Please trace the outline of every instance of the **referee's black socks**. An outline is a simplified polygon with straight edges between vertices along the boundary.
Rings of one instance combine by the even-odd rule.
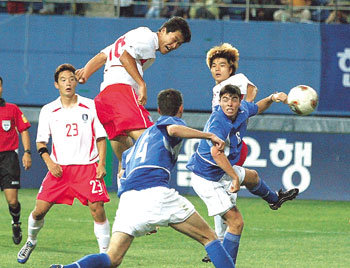
[[[20,218],[20,216],[21,206],[19,202],[18,203],[17,207],[13,208],[13,207],[9,205],[9,209],[10,215],[11,215],[13,219],[13,223],[18,223]]]

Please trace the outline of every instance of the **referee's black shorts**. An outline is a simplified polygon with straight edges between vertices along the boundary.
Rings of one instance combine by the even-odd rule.
[[[0,152],[0,182],[1,190],[8,189],[19,189],[20,187],[20,169],[18,155],[15,151],[7,151],[3,152]]]

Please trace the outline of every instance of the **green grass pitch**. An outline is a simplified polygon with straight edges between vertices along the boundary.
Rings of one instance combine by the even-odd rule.
[[[244,217],[245,225],[241,241],[237,264],[237,268],[285,268],[299,268],[303,267],[334,268],[350,267],[350,202],[315,201],[297,200],[286,203],[277,211],[272,211],[263,200],[254,198],[238,198],[238,206]],[[6,201],[3,196],[0,205],[1,212],[0,231],[0,268],[45,268],[54,263],[70,263],[85,255],[98,252],[98,247],[93,231],[93,222],[88,209],[84,207],[77,201],[73,206],[59,205],[54,206],[45,218],[45,224],[38,237],[37,247],[25,265],[17,264],[16,257],[18,251],[26,240],[27,232],[27,218],[34,205],[37,190],[29,189],[22,189],[19,193],[22,206],[23,240],[21,245],[14,245],[12,241],[10,218]],[[121,267],[180,268],[208,268],[214,265],[202,263],[201,259],[205,254],[204,248],[198,243],[170,228],[162,228],[155,234],[135,239],[125,258]],[[213,220],[207,216],[206,209],[203,203],[198,197],[188,196],[189,200],[193,203],[201,215],[213,226]],[[106,204],[107,215],[112,226],[118,199],[112,191],[110,203]],[[141,199],[134,202],[142,202]]]

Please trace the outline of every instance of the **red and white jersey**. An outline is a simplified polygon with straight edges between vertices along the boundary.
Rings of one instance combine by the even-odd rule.
[[[246,93],[247,93],[247,89],[249,84],[253,86],[255,86],[244,74],[240,73],[232,76],[213,87],[212,109],[218,105],[219,105],[220,94],[220,90],[225,86],[229,84],[234,85],[239,87],[243,98]]]
[[[51,159],[56,163],[63,165],[82,165],[94,163],[98,160],[98,152],[95,139],[107,136],[105,131],[97,116],[94,101],[88,98],[77,95],[77,105],[71,108],[63,108],[60,98],[42,107],[40,114],[36,142],[43,142],[48,143],[51,135],[52,142]]]
[[[104,79],[100,87],[100,91],[104,90],[107,86],[119,83],[130,85],[138,92],[138,86],[134,79],[133,79],[122,65],[119,59],[125,50],[136,60],[136,64],[139,72],[143,77],[143,72],[152,65],[156,57],[156,51],[159,47],[157,34],[146,27],[140,27],[126,33],[118,39],[111,45],[100,51],[107,56],[107,60],[105,64],[104,73]]]

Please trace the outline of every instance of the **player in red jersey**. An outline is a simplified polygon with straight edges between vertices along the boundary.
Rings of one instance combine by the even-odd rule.
[[[120,37],[111,45],[102,50],[87,63],[84,68],[77,70],[76,73],[80,83],[85,83],[91,75],[104,65],[104,78],[100,88],[100,93],[95,99],[96,108],[98,116],[106,131],[112,147],[119,161],[119,171],[121,166],[121,157],[123,152],[133,144],[132,139],[137,140],[144,130],[153,124],[152,120],[149,113],[144,107],[147,101],[147,87],[143,77],[143,72],[152,65],[156,57],[156,50],[162,54],[166,54],[178,48],[184,43],[189,42],[191,38],[191,33],[187,23],[182,17],[173,17],[164,23],[157,32],[152,32],[148,27],[140,27],[130,31]]]
[[[0,121],[1,125],[0,130],[0,182],[1,190],[4,191],[7,202],[9,206],[9,211],[12,218],[13,243],[18,244],[22,241],[22,235],[20,218],[21,206],[18,200],[18,189],[20,189],[20,169],[18,155],[17,150],[18,152],[19,143],[18,132],[20,133],[24,150],[24,153],[22,159],[22,163],[25,170],[29,169],[32,165],[30,146],[30,139],[28,130],[31,125],[21,111],[15,104],[7,103],[5,101],[2,97],[3,85],[3,80],[0,76]]]
[[[75,89],[77,82],[75,75],[75,68],[69,64],[62,64],[55,70],[55,86],[59,91],[60,97],[42,107],[40,114],[36,141],[38,151],[48,168],[48,172],[42,183],[38,193],[35,207],[28,219],[28,239],[17,255],[18,263],[25,263],[36,246],[38,233],[44,224],[44,217],[54,204],[63,204],[72,205],[75,197],[85,206],[89,206],[91,214],[94,220],[94,230],[99,246],[100,252],[107,252],[110,236],[110,226],[104,210],[104,203],[110,201],[103,178],[106,173],[105,167],[106,153],[106,133],[97,116],[93,100],[77,95]],[[50,137],[52,141],[51,155],[49,155],[47,147]]]

